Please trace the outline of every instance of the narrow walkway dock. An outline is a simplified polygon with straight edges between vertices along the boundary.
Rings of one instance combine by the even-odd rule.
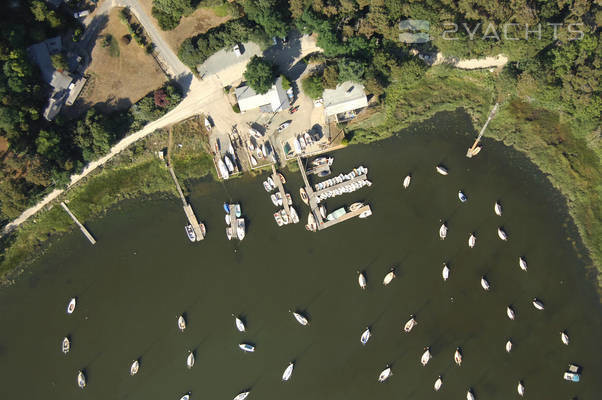
[[[475,155],[481,150],[477,147],[489,123],[495,115],[497,111],[499,104],[500,103],[496,103],[490,112],[490,113],[485,123],[476,139],[471,148],[469,148],[467,152],[466,157],[471,158]]]
[[[90,242],[91,244],[95,244],[97,242],[94,238],[86,228],[79,221],[76,217],[70,210],[64,202],[59,203],[67,213],[73,220],[80,229],[84,235]]]
[[[274,164],[271,165],[272,171],[272,178],[277,185],[279,191],[282,197],[283,206],[286,213],[290,220],[291,214],[283,184],[275,168]]]
[[[329,221],[324,222],[318,229],[321,230],[321,229],[325,229],[336,224],[350,219],[360,215],[361,214],[365,211],[371,211],[371,209],[369,205],[364,205],[364,206],[360,208],[357,210],[348,212],[340,217],[336,219]]]
[[[179,183],[176,176],[172,166],[169,164],[168,169],[173,179],[183,204],[184,212],[188,220],[190,225],[191,225],[196,236],[196,240],[199,241],[204,239],[204,235],[201,228],[199,223],[191,207],[187,202]]]

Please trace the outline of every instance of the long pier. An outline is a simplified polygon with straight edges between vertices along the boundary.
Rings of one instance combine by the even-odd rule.
[[[199,241],[204,239],[204,235],[197,219],[191,206],[187,202],[180,185],[178,181],[172,166],[169,164],[168,169],[173,179],[183,204],[183,209],[186,216],[188,220],[190,225],[191,225],[196,236],[196,240]]]
[[[289,218],[289,220],[292,224],[290,210],[283,184],[275,168],[274,164],[271,165],[272,171],[272,178],[277,185],[279,191],[282,197],[283,206],[286,213]]]
[[[499,104],[500,103],[496,103],[490,112],[489,116],[476,139],[471,148],[469,148],[467,152],[466,157],[471,158],[478,153],[477,148],[478,144],[480,141],[489,123],[492,119],[497,111]]]
[[[91,244],[95,244],[97,242],[94,238],[90,233],[84,226],[85,225],[81,224],[77,218],[70,210],[64,202],[60,203],[62,207],[72,219],[82,232],[86,238],[90,241]]]

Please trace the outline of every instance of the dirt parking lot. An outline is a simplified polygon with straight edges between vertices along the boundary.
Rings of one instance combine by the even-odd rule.
[[[81,113],[95,104],[107,111],[118,109],[125,109],[151,91],[161,86],[168,79],[151,56],[133,40],[127,45],[122,41],[122,37],[128,33],[126,26],[119,19],[119,13],[121,9],[113,8],[111,12],[107,26],[103,29],[92,51],[92,61],[86,72],[90,77],[82,94],[71,109],[71,113]],[[103,48],[101,44],[102,36],[110,33],[117,41],[119,45],[119,57],[110,57],[108,48]]]

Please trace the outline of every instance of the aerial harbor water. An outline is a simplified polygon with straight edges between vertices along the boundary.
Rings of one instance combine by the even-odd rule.
[[[472,160],[464,156],[474,136],[464,113],[446,113],[402,132],[399,136],[369,145],[356,145],[334,153],[333,174],[366,165],[373,185],[325,201],[329,211],[359,201],[370,204],[373,215],[365,219],[354,218],[316,233],[304,230],[308,209],[299,199],[300,173],[284,170],[287,188],[303,223],[278,227],[272,217],[276,209],[260,183],[268,174],[218,183],[211,181],[187,182],[192,207],[208,230],[204,241],[191,243],[184,232],[185,218],[178,198],[125,201],[102,218],[86,224],[98,242],[92,247],[78,230],[61,238],[10,287],[0,289],[0,392],[3,398],[74,399],[178,399],[189,391],[192,399],[231,399],[244,390],[252,391],[247,399],[464,399],[469,387],[478,399],[506,399],[517,396],[517,384],[522,380],[527,398],[596,399],[602,391],[601,307],[594,280],[580,255],[584,253],[562,198],[525,157],[503,145],[486,140],[484,150]],[[227,241],[224,229],[223,202],[242,203],[247,231],[244,241]],[[582,367],[581,383],[562,380],[570,362]],[[70,316],[64,311],[71,296],[78,298],[76,310]],[[87,388],[77,388],[77,370],[85,371]],[[418,324],[407,334],[402,329],[413,313]],[[61,340],[67,335],[72,342],[68,355],[61,352]],[[385,287],[382,280],[394,265],[396,277]],[[377,378],[389,364],[392,374],[383,384]],[[288,311],[297,311],[309,320],[304,327]],[[295,367],[289,380],[283,383],[283,373],[292,361]],[[419,363],[427,345],[432,357],[424,367]],[[358,286],[358,270],[368,279],[366,291]],[[439,228],[444,221],[448,228],[446,240],[439,239]],[[449,169],[446,177],[434,171],[438,163]],[[502,217],[493,213],[496,200],[504,207]],[[369,326],[371,335],[364,346],[359,339]],[[440,375],[443,387],[435,394],[432,386]],[[178,330],[178,315],[185,317],[186,330]],[[138,373],[130,377],[130,365],[139,360]],[[461,350],[461,367],[453,361],[457,347]],[[450,270],[447,282],[441,277],[444,262]],[[402,180],[411,172],[411,185],[404,190]],[[498,238],[498,226],[508,234],[507,242]],[[567,330],[569,345],[562,344],[560,331]],[[505,315],[508,305],[515,311],[515,321]],[[529,263],[526,272],[519,265],[520,255]],[[535,309],[532,300],[540,299],[545,310]],[[253,352],[241,351],[241,343],[255,347]],[[477,239],[472,249],[467,242],[471,232]],[[244,332],[238,331],[234,315],[244,324]],[[193,368],[186,368],[191,351],[195,360]],[[504,349],[509,338],[513,343],[510,354]],[[460,190],[468,197],[465,203],[457,198]]]

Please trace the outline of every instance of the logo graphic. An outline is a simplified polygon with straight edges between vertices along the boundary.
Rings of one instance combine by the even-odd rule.
[[[429,31],[430,29],[430,25],[429,21],[408,19],[399,22],[399,30],[403,32],[399,34],[399,41],[406,43],[425,43],[430,41]]]

